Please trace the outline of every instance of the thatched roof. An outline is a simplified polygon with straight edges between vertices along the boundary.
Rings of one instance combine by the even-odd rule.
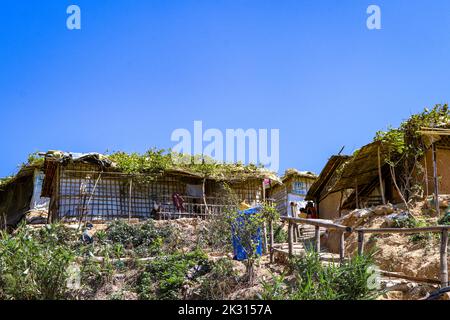
[[[18,173],[13,176],[3,179],[3,181],[0,181],[0,192],[4,190],[9,186],[14,183],[18,180],[25,177],[33,176],[34,174],[35,169],[37,169],[41,168],[41,166],[36,164],[32,164],[30,165],[26,165],[22,166]]]
[[[337,182],[334,186],[331,191],[335,192],[347,189],[352,189],[356,187],[364,186],[372,182],[378,175],[378,150],[380,147],[380,155],[382,166],[383,164],[383,155],[386,149],[380,141],[376,141],[363,147],[346,163],[339,180]]]
[[[342,166],[345,162],[351,158],[350,156],[342,155],[334,155],[329,159],[324,168],[321,172],[318,178],[310,188],[305,199],[308,200],[315,200],[320,197],[323,191],[328,192],[332,190],[324,190],[329,186],[336,174],[336,170]],[[331,188],[334,185],[331,183]]]
[[[281,181],[277,174],[266,169],[254,166],[248,166],[240,164],[226,164],[214,163],[214,169],[207,172],[201,171],[199,165],[191,165],[187,164],[179,165],[172,163],[157,174],[167,174],[192,177],[202,179],[204,178],[212,180],[232,182],[238,182],[250,180],[258,180],[269,179],[281,185]],[[104,169],[117,172],[121,172],[120,166],[109,158],[109,156],[96,153],[80,154],[57,151],[49,151],[45,156],[46,162],[73,163],[85,163],[98,165]],[[144,175],[153,173],[143,171],[135,174],[139,174]]]
[[[283,182],[287,180],[292,177],[296,177],[312,179],[317,179],[318,176],[314,173],[309,171],[300,171],[294,168],[290,168],[286,170],[282,178],[281,179]]]

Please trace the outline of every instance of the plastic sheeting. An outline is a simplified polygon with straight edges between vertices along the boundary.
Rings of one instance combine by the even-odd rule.
[[[235,230],[232,230],[233,238],[234,259],[239,261],[246,260],[248,256],[246,251],[242,244],[240,238],[236,234]],[[261,209],[261,207],[256,207],[243,211],[239,211],[239,215],[236,222],[237,227],[242,226],[246,223],[246,218],[251,215],[258,213]],[[261,229],[258,229],[254,237],[255,242],[258,242],[258,246],[256,248],[256,254],[261,257],[262,253],[262,244]]]
[[[30,210],[43,211],[48,211],[49,210],[50,198],[45,197],[41,197],[42,189],[44,178],[45,177],[44,173],[38,170],[35,170],[34,176],[34,180],[33,193],[30,205]]]

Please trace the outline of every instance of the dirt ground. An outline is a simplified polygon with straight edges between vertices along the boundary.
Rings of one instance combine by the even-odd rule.
[[[440,266],[440,239],[438,234],[432,234],[426,239],[414,242],[411,235],[397,234],[365,235],[365,252],[372,250],[375,252],[375,262],[378,268],[382,270],[399,273],[404,275],[429,279],[439,280]],[[405,208],[389,205],[366,209],[361,209],[353,211],[334,222],[348,226],[364,228],[377,228],[390,227],[391,221],[389,215],[403,212]],[[437,285],[421,283],[414,283],[410,281],[390,278],[392,279],[384,279],[384,287],[389,290],[380,299],[416,299],[423,298],[428,293],[438,289]],[[438,219],[430,209],[430,204],[426,202],[417,202],[411,212],[416,218],[425,220],[427,225],[436,225]],[[357,238],[357,233],[353,233],[346,238],[346,253],[351,255],[356,253],[358,245]],[[329,245],[331,251],[336,251],[337,234],[328,233],[324,237],[324,242]]]

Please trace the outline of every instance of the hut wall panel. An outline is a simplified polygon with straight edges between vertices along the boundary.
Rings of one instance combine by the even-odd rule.
[[[207,181],[205,188],[206,192],[206,200],[209,210],[205,209],[202,197],[191,197],[186,195],[187,184],[201,184],[203,179],[182,176],[166,175],[151,180],[142,176],[132,176],[117,172],[100,172],[98,166],[78,163],[62,166],[56,198],[58,206],[58,219],[65,219],[74,220],[82,216],[89,220],[104,220],[127,217],[144,219],[151,217],[152,210],[155,204],[160,205],[162,213],[175,213],[176,217],[202,215],[221,212],[225,204],[223,184],[215,181]],[[253,180],[242,183],[235,183],[230,186],[240,200],[253,205],[262,202],[262,181]],[[185,210],[180,214],[174,204],[172,197],[174,193],[179,193],[185,200]],[[130,195],[130,182],[131,184],[131,198]]]

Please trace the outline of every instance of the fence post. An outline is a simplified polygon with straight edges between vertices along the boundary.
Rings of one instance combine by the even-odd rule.
[[[289,257],[291,258],[293,255],[293,225],[291,221],[289,221],[288,224],[288,237]]]
[[[266,254],[267,254],[268,250],[267,232],[267,226],[265,220],[263,223],[263,253]]]
[[[434,195],[435,207],[436,213],[439,218],[440,215],[439,196],[439,183],[437,169],[437,163],[436,146],[434,142],[432,145],[432,152],[433,168],[434,188]]]
[[[448,278],[448,230],[449,229],[445,228],[441,231],[441,241],[440,256],[441,286],[442,287],[447,287],[449,283]]]
[[[315,226],[315,243],[316,251],[319,255],[321,249],[320,238],[320,228],[319,226]]]
[[[364,232],[362,231],[358,231],[358,255],[362,255],[364,252]]]
[[[299,238],[298,240],[297,233],[298,225],[294,223],[293,224],[292,229],[293,237],[293,241],[294,243],[298,242]]]
[[[133,181],[131,177],[129,180],[129,195],[128,212],[128,222],[132,221],[131,220],[132,203],[132,193]]]
[[[340,260],[341,264],[344,262],[345,254],[345,233],[346,232],[342,231],[340,236],[339,249]]]
[[[269,222],[269,245],[270,263],[273,263],[273,255],[274,235],[273,222],[271,219]]]

